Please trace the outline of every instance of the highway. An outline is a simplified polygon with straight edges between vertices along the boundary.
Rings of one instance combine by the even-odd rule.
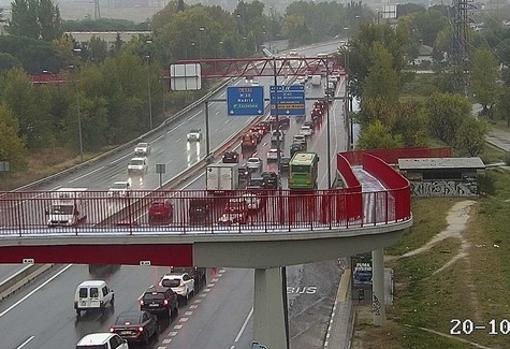
[[[0,303],[0,327],[2,335],[2,349],[18,349],[21,344],[26,343],[23,348],[49,349],[71,347],[86,333],[107,331],[117,315],[122,311],[135,309],[139,306],[137,299],[149,285],[157,283],[165,268],[123,266],[111,275],[104,277],[116,292],[116,310],[103,316],[88,314],[77,321],[73,306],[74,288],[83,280],[90,278],[87,266],[77,265],[67,265],[55,268],[42,279],[35,282],[14,296]],[[181,317],[189,319],[181,322],[182,328],[175,328],[179,321],[161,329],[159,340],[155,340],[150,347],[203,348],[248,348],[251,340],[251,324],[249,316],[252,303],[253,271],[228,269],[217,278],[209,278],[210,290],[197,295],[191,304],[198,307],[187,309],[181,308]],[[205,142],[187,147],[185,136],[190,128],[204,128],[203,108],[198,107],[180,120],[170,125],[148,139],[152,146],[150,158],[150,171],[137,186],[144,189],[153,189],[159,185],[159,179],[154,172],[154,163],[167,163],[166,179],[171,178],[204,156]],[[127,165],[133,150],[126,150],[66,177],[38,189],[47,190],[62,187],[86,187],[90,189],[107,189],[114,181],[127,179]],[[210,121],[211,149],[251,121],[246,117],[229,118],[223,103],[210,103]],[[332,118],[332,153],[345,149],[346,141],[342,126],[343,108],[336,102]],[[321,153],[320,170],[320,187],[327,186],[326,170],[327,164],[325,126],[312,139],[309,148]],[[307,273],[307,268],[315,268],[308,265],[289,269],[289,287],[296,287],[308,282],[302,275],[317,273]],[[337,44],[326,46],[315,47],[306,51],[307,57],[322,52],[332,52]],[[189,184],[188,188],[203,188],[203,176]],[[260,157],[265,158],[268,145],[259,149]],[[271,78],[259,78],[261,86],[270,83]],[[299,303],[294,300],[294,304],[300,304],[301,309],[307,308],[306,301]],[[287,153],[292,137],[288,134],[286,148]],[[330,294],[331,286],[323,287],[325,294]],[[294,121],[288,133],[297,131]],[[224,98],[224,91],[213,98]],[[316,322],[327,322],[321,316]],[[331,167],[335,168],[334,158]],[[185,311],[193,312],[187,316]],[[314,93],[323,93],[318,89]]]

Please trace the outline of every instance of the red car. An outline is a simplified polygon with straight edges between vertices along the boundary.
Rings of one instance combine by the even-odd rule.
[[[149,221],[150,224],[169,224],[173,219],[173,206],[170,201],[171,200],[165,199],[156,200],[151,203],[148,213]]]

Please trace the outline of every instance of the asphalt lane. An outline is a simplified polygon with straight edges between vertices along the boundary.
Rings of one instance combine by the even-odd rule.
[[[5,264],[0,267],[0,283],[7,278],[14,274],[20,270],[25,266],[21,264]]]
[[[78,322],[72,305],[75,287],[80,282],[89,278],[87,266],[71,265],[45,285],[42,280],[31,285],[23,291],[0,304],[0,330],[2,334],[2,348],[15,348],[32,336],[34,337],[24,348],[52,349],[56,348],[73,347],[79,338],[85,334],[107,330],[119,312],[137,308],[137,298],[147,286],[158,281],[161,268],[133,267],[123,266],[116,272],[109,276],[105,277],[117,294],[115,311],[104,316],[94,315],[86,315]],[[190,112],[191,121],[183,118],[148,140],[152,145],[151,164],[158,162],[167,163],[167,170],[177,170],[166,174],[168,179],[189,166],[204,153],[202,141],[199,149],[186,149],[185,135],[190,128],[199,127],[203,124],[203,108],[197,108]],[[78,171],[67,178],[41,187],[47,190],[59,187],[87,187],[91,189],[107,189],[114,181],[127,179],[127,163],[132,155],[130,149],[109,159],[104,160],[87,169]],[[252,279],[253,272],[235,270],[231,282],[239,289],[249,290],[239,297],[237,307],[229,308],[227,304],[235,304],[231,299],[209,302],[218,309],[226,307],[222,316],[211,322],[222,330],[213,337],[222,337],[219,333],[230,334],[229,339],[243,324],[237,319],[246,319],[252,300],[251,292],[252,287],[247,280]],[[212,102],[210,106],[212,148],[249,122],[249,118],[235,118],[227,117],[223,106]],[[149,172],[141,186],[147,189],[159,185],[159,180]],[[306,52],[308,57],[317,53],[331,51],[332,46],[318,46]],[[251,339],[249,324],[238,338],[239,343]],[[196,341],[205,340],[199,333],[190,333],[191,338],[197,337]],[[236,321],[226,326],[229,317],[235,317]],[[219,294],[227,292],[220,289],[221,282],[217,282]],[[48,278],[64,269],[60,269],[48,274]],[[266,83],[264,78],[259,78],[261,85]],[[196,320],[190,317],[189,324]],[[200,315],[203,309],[195,313]]]

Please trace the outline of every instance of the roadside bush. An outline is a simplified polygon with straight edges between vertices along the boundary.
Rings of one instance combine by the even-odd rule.
[[[505,154],[504,161],[507,166],[510,166],[510,152],[506,152]]]
[[[478,175],[479,194],[484,196],[487,195],[494,195],[495,191],[495,180],[493,175],[489,172],[489,171],[484,174]]]

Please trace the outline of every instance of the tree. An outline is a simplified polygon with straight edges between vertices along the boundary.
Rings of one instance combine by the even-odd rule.
[[[482,151],[484,147],[485,143],[485,138],[488,130],[488,126],[484,121],[475,119],[476,118],[466,118],[461,125],[457,133],[456,138],[455,146],[464,154],[471,156],[478,156]]]
[[[501,88],[501,89],[496,106],[496,113],[499,118],[507,121],[507,127],[510,127],[510,86],[505,86]]]
[[[10,109],[13,115],[19,121],[18,135],[23,138],[26,144],[29,149],[51,147],[54,143],[54,139],[52,134],[49,110],[48,98],[45,93],[45,87],[35,89],[27,76],[21,69],[12,69],[5,74],[0,90],[2,103]]]
[[[88,60],[97,63],[102,62],[108,57],[107,43],[99,37],[93,36],[89,41],[87,49],[88,55]]]
[[[58,6],[54,6],[51,0],[39,0],[38,20],[40,27],[40,35],[42,39],[47,41],[51,41],[60,37],[63,32],[62,28],[62,24],[60,16],[60,12]]]
[[[358,147],[362,149],[368,149],[385,148],[385,149],[398,147],[402,146],[402,141],[400,135],[392,135],[388,128],[385,127],[379,120],[375,120],[368,125],[368,127],[364,128],[361,133],[358,140]]]
[[[464,120],[470,117],[471,109],[471,103],[465,97],[458,95],[435,93],[425,101],[425,108],[429,122],[429,129],[432,134],[449,145],[455,145],[460,126]]]
[[[13,35],[30,37],[34,39],[39,39],[40,33],[40,28],[37,22],[38,3],[37,0],[14,0],[11,5],[12,17],[9,23],[8,31]]]
[[[178,0],[177,2],[177,6],[176,11],[179,12],[184,11],[185,7],[185,5],[184,0]]]
[[[399,88],[399,78],[397,73],[393,68],[391,54],[385,49],[381,43],[375,42],[370,52],[371,61],[373,65],[369,67],[367,77],[363,83],[362,98],[381,98],[391,102],[395,102],[398,100]]]
[[[0,52],[0,72],[9,70],[13,68],[20,68],[21,66],[21,62],[15,57],[10,54]]]
[[[471,81],[472,91],[477,102],[478,102],[483,106],[482,114],[492,118],[492,108],[497,99],[498,89],[497,81],[498,77],[498,64],[493,54],[486,48],[480,48],[475,50],[471,62]]]
[[[24,156],[25,158],[26,153],[23,141],[18,135],[18,126],[16,120],[8,108],[4,105],[0,104],[0,159],[9,162],[13,171],[23,170],[26,164]]]

